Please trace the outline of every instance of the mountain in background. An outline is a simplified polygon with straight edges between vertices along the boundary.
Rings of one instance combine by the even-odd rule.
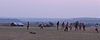
[[[100,23],[100,18],[71,18],[73,19],[68,19],[71,23],[73,20],[73,22],[77,21],[85,23]]]
[[[14,18],[0,18],[0,25],[3,26],[9,26],[11,23],[16,22],[23,22],[18,19]]]
[[[3,24],[8,24],[14,22],[20,22],[26,25],[27,25],[28,20],[29,21],[31,26],[36,26],[42,23],[47,23],[48,24],[50,22],[54,23],[55,26],[58,20],[59,21],[61,22],[59,23],[66,22],[64,23],[70,22],[68,23],[73,23],[77,21],[84,23],[89,26],[93,26],[97,23],[100,24],[100,18],[90,18],[84,17],[82,18],[69,18],[71,19],[63,18],[0,18],[0,26],[1,24],[5,25]]]

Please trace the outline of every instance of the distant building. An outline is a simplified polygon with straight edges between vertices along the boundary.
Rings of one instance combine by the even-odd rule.
[[[14,26],[24,26],[24,24],[20,22],[13,22],[9,25]]]

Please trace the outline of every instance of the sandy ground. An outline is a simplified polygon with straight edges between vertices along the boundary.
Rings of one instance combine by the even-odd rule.
[[[15,27],[0,27],[0,40],[100,40],[100,33],[96,33],[93,28],[87,28],[87,31],[74,31],[74,30],[66,32],[61,29],[58,31],[57,32],[56,27],[51,27],[43,29],[45,30],[40,30],[40,28],[38,27],[34,27],[29,29],[31,30],[26,30],[25,26],[24,28],[20,27],[21,28]],[[28,32],[36,32],[36,34],[32,34]]]

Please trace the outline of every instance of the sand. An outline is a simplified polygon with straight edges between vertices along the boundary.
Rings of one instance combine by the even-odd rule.
[[[87,28],[87,30],[85,31],[74,31],[74,30],[66,32],[61,29],[57,31],[56,28],[57,27],[50,27],[46,28],[48,27],[44,28],[44,30],[40,30],[40,28],[38,27],[31,27],[30,30],[26,30],[26,28],[24,27],[2,27],[1,25],[0,30],[0,40],[100,40],[100,33],[96,33],[93,28]],[[29,32],[34,32],[37,34],[32,34]]]

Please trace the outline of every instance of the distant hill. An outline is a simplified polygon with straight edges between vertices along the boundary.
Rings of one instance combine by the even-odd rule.
[[[18,19],[12,18],[0,18],[0,25],[7,26],[11,24],[9,23],[16,22],[23,22]]]
[[[0,18],[0,23],[5,23],[16,22],[22,22],[18,19],[14,19],[6,18]]]
[[[97,22],[100,26],[100,18],[71,18],[73,19],[68,19],[69,22],[73,22],[78,21],[82,23],[84,23],[88,26],[95,26],[95,25]]]
[[[73,22],[77,21],[87,23],[100,23],[100,18],[71,18],[73,19],[68,19],[69,21],[73,21]]]
[[[56,26],[56,22],[59,21],[60,21],[60,23],[64,22],[67,23],[65,22],[73,23],[77,21],[84,23],[89,26],[93,26],[97,23],[99,23],[100,25],[100,18],[88,18],[82,17],[84,18],[69,18],[71,19],[63,18],[32,18],[20,19],[20,20],[24,22],[31,21],[29,22],[33,25],[38,25],[38,24],[43,22],[46,23],[51,22],[55,24]]]
[[[99,23],[100,22],[100,18],[69,18],[71,19],[63,18],[28,18],[24,19],[20,19],[21,21],[28,22],[26,21],[35,22],[49,22],[47,21],[58,22],[56,21],[64,22],[62,21],[66,22],[68,21],[69,22],[73,22],[78,21],[86,23]]]
[[[36,24],[36,26],[41,23],[46,23],[51,22],[55,24],[56,26],[56,22],[59,21],[60,21],[60,23],[64,22],[67,23],[65,22],[73,23],[77,21],[87,24],[88,26],[92,26],[96,24],[97,23],[99,23],[100,25],[100,18],[69,18],[71,19],[63,18],[0,18],[0,24],[5,24],[13,22],[21,22],[25,24],[26,25],[29,20],[30,24],[30,25],[35,26]]]

